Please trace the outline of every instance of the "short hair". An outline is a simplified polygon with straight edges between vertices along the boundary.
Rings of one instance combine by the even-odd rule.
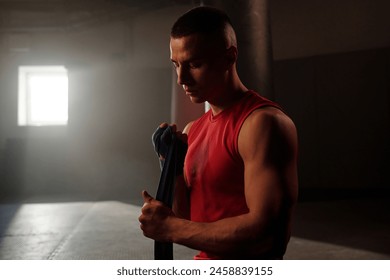
[[[230,19],[226,13],[213,7],[201,6],[202,7],[197,7],[190,10],[177,19],[177,20],[173,25],[171,29],[171,38],[179,38],[198,33],[213,38],[218,38],[223,40],[225,46],[237,45],[234,29]]]

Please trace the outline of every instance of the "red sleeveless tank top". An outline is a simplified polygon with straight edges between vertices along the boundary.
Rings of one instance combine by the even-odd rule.
[[[210,110],[197,120],[193,122],[188,135],[188,149],[185,161],[184,169],[187,182],[190,193],[190,206],[191,220],[197,222],[211,222],[225,218],[240,215],[248,212],[244,192],[244,163],[238,151],[238,137],[241,127],[245,120],[253,111],[262,107],[269,106],[280,108],[277,104],[259,95],[252,91],[247,91],[244,96],[236,103],[215,116],[212,115],[212,110]],[[213,258],[209,256],[205,252],[201,252],[198,258]]]

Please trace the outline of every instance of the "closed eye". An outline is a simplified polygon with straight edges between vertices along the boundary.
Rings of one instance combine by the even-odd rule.
[[[178,67],[178,64],[176,62],[172,61],[173,67],[176,68]]]
[[[199,68],[203,66],[203,62],[205,62],[201,59],[193,59],[195,60],[191,60],[189,63],[189,67],[193,69],[195,68]]]
[[[181,66],[186,68],[195,69],[202,67],[204,61],[196,59],[198,60],[194,60],[187,62],[182,63],[182,65]],[[172,61],[173,66],[175,69],[179,67],[180,67],[179,63],[175,61]]]

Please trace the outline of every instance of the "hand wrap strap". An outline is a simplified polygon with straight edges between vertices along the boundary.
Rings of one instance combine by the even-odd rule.
[[[162,170],[156,196],[156,199],[164,203],[168,207],[172,208],[174,189],[176,176],[183,173],[184,160],[187,149],[187,145],[178,139],[169,126],[163,128],[159,127],[155,132],[152,137],[153,144],[156,152],[160,157],[160,165]],[[173,260],[173,243],[155,241],[155,247],[154,256],[156,260]],[[166,158],[162,164],[161,162],[161,157]]]
[[[158,127],[152,136],[152,141],[155,152],[156,152],[160,159],[160,165],[161,171],[168,152],[169,146],[171,144],[172,138],[171,133],[172,135],[172,130],[167,126],[165,127]]]

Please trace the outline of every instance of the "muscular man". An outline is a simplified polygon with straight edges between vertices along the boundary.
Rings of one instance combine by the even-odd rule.
[[[139,219],[144,235],[155,240],[177,243],[200,251],[195,259],[282,259],[290,237],[292,213],[297,197],[297,138],[295,126],[289,117],[274,103],[247,89],[240,80],[236,70],[236,64],[238,52],[235,33],[227,14],[213,8],[200,7],[191,10],[179,18],[172,28],[170,41],[171,59],[177,74],[177,82],[181,85],[192,102],[199,103],[207,101],[212,108],[200,118],[188,124],[182,133],[188,135],[188,149],[184,166],[184,175],[177,178],[173,211],[168,208],[144,191],[142,195],[145,202]],[[180,132],[176,132],[182,139],[186,139]]]

